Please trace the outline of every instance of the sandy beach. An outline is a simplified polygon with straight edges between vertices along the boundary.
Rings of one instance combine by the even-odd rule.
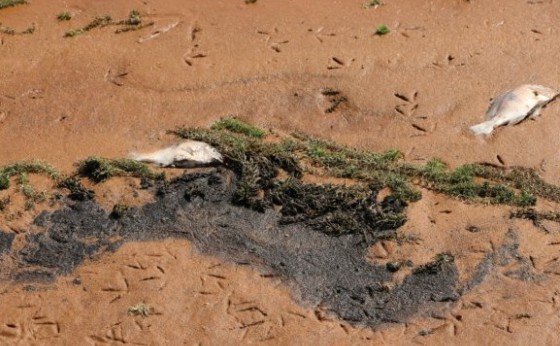
[[[424,165],[436,157],[449,169],[473,163],[505,170],[516,167],[529,169],[553,187],[560,185],[559,101],[550,102],[538,119],[496,129],[491,137],[473,136],[468,127],[481,122],[492,98],[521,84],[538,84],[560,89],[560,8],[557,1],[408,0],[375,2],[362,0],[343,1],[241,0],[219,1],[132,1],[35,0],[0,10],[0,169],[18,161],[41,160],[66,175],[76,171],[78,162],[92,156],[122,159],[134,151],[147,152],[177,143],[178,137],[168,132],[180,128],[206,128],[230,116],[267,131],[269,141],[298,132],[364,151],[399,150],[406,164]],[[58,194],[31,205],[22,186],[25,179],[38,191],[53,191],[53,181],[41,173],[12,179],[11,187],[0,191],[0,238],[0,344],[11,345],[216,345],[220,344],[423,345],[553,345],[559,343],[560,307],[560,224],[553,218],[536,222],[511,216],[516,206],[463,201],[418,184],[422,199],[406,204],[406,222],[395,231],[403,236],[371,242],[358,264],[383,268],[390,263],[412,263],[378,284],[389,293],[406,285],[417,268],[433,260],[437,254],[453,254],[453,295],[423,297],[423,303],[394,320],[372,318],[353,320],[304,290],[297,279],[279,274],[268,261],[245,263],[226,251],[225,255],[201,240],[150,233],[156,226],[130,239],[109,233],[98,250],[87,252],[65,272],[22,260],[29,253],[26,247],[42,228],[55,224],[54,211],[72,207]],[[85,245],[105,229],[96,222],[118,213],[117,204],[140,208],[159,199],[157,194],[141,187],[141,179],[126,176],[99,182],[83,180],[85,190],[95,191],[95,204],[84,204],[93,214],[75,228],[93,230],[79,239]],[[533,210],[551,214],[558,210],[557,200],[538,197]],[[350,179],[324,180],[309,177],[308,183],[351,185]],[[164,169],[167,177],[181,176],[183,169]],[[255,217],[265,229],[269,219]],[[137,220],[149,214],[144,208]]]

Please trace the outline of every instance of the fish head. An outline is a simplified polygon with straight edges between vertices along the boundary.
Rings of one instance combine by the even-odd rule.
[[[547,102],[553,99],[558,96],[559,92],[558,91],[544,86],[538,85],[533,85],[529,86],[530,90],[539,102]]]

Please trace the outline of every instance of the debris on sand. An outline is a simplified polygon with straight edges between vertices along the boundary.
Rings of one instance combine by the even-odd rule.
[[[486,121],[480,124],[470,127],[471,131],[476,135],[482,134],[487,135],[491,134],[494,129],[500,126],[507,125],[514,125],[519,123],[528,117],[534,119],[539,116],[542,108],[558,96],[559,92],[553,89],[539,85],[523,85],[505,92],[497,97],[491,104],[486,114]]]
[[[192,167],[208,165],[222,162],[223,158],[221,154],[213,147],[203,142],[191,140],[186,141],[151,153],[131,153],[130,155],[132,159],[144,162],[154,163],[164,167]]]

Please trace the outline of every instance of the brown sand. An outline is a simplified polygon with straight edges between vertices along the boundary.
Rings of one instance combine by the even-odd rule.
[[[361,148],[376,150],[399,148],[412,163],[438,157],[453,167],[468,161],[534,167],[550,182],[560,184],[558,101],[548,106],[540,119],[497,130],[491,139],[475,138],[467,128],[482,120],[490,98],[509,88],[529,82],[559,88],[560,8],[554,0],[533,1],[387,0],[383,7],[364,9],[364,1],[301,1],[259,0],[250,6],[242,0],[220,1],[34,1],[29,4],[0,10],[0,23],[20,31],[35,24],[33,35],[0,35],[0,165],[23,159],[42,159],[69,172],[74,162],[91,154],[120,158],[132,150],[150,150],[174,141],[165,131],[182,125],[207,126],[230,113],[259,126],[285,132],[297,130]],[[519,236],[521,254],[529,258],[539,279],[528,282],[513,279],[503,273],[494,273],[441,316],[419,316],[408,324],[361,330],[324,316],[313,307],[296,305],[286,288],[264,274],[199,255],[186,241],[126,244],[114,254],[90,261],[70,277],[61,277],[56,283],[30,290],[20,284],[0,283],[0,344],[74,345],[79,344],[232,344],[265,342],[271,344],[509,344],[559,344],[560,314],[558,229],[547,234],[526,222],[507,220],[508,208],[468,205],[426,192],[423,199],[408,209],[410,220],[401,232],[419,236],[417,242],[379,244],[370,252],[375,261],[411,257],[420,264],[442,250],[452,252],[462,273],[469,273],[486,252],[503,242],[509,228]],[[62,38],[65,31],[85,25],[98,14],[124,19],[131,9],[137,9],[155,26],[117,35],[112,28],[97,29],[73,38]],[[331,103],[319,92],[324,86],[339,89],[349,100],[332,113],[325,112]],[[154,308],[149,317],[127,315],[127,309],[143,301]],[[390,28],[388,36],[373,36],[375,27],[385,22]],[[71,21],[58,23],[55,16],[66,9],[75,16]],[[119,198],[117,183],[105,191],[108,199]],[[475,233],[465,230],[474,223],[481,229]]]

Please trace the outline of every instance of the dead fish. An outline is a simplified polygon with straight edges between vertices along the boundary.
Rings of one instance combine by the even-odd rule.
[[[522,121],[528,117],[533,119],[539,116],[542,107],[557,97],[560,93],[553,89],[539,85],[523,85],[511,90],[507,91],[495,98],[488,110],[485,117],[486,121],[470,128],[473,133],[477,135],[481,134],[490,135],[495,128],[505,125],[514,125]]]
[[[135,160],[145,162],[154,163],[164,167],[177,167],[186,168],[191,167],[204,166],[217,163],[221,163],[223,159],[222,155],[213,147],[206,143],[192,140],[188,140],[154,152],[142,154],[134,152],[130,154],[130,157]]]

